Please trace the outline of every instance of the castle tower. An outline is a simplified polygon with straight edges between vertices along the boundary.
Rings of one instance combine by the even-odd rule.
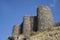
[[[24,37],[29,37],[31,32],[31,27],[30,16],[25,16],[23,19],[23,34],[26,36]]]
[[[37,10],[38,22],[38,30],[45,28],[49,28],[47,27],[52,26],[54,25],[53,18],[50,8],[46,6],[40,6],[40,8],[39,6]]]

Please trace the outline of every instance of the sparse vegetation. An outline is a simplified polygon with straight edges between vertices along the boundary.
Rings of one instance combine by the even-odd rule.
[[[51,26],[50,27],[43,29],[40,30],[42,31],[33,32],[32,31],[31,36],[41,33],[48,32],[52,31],[51,32],[55,30],[59,30],[60,28],[59,27],[55,27]]]
[[[54,24],[56,25],[54,26],[60,26],[60,22],[58,22]]]

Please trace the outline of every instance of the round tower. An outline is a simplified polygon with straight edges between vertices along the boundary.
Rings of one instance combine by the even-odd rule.
[[[54,25],[53,18],[50,8],[47,6],[43,6],[43,5],[39,7],[38,6],[37,11],[38,23],[38,29],[40,32],[40,29],[48,28],[49,26],[53,26]]]

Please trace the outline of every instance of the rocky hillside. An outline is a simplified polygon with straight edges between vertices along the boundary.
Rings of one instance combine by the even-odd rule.
[[[33,33],[33,34],[30,38],[30,40],[60,40],[60,27],[50,27],[50,28],[42,30],[41,32]]]

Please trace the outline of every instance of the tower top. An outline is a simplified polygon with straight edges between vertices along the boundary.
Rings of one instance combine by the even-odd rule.
[[[50,8],[49,7],[45,5],[41,5],[40,7],[39,5],[37,9],[42,10],[50,10]]]

